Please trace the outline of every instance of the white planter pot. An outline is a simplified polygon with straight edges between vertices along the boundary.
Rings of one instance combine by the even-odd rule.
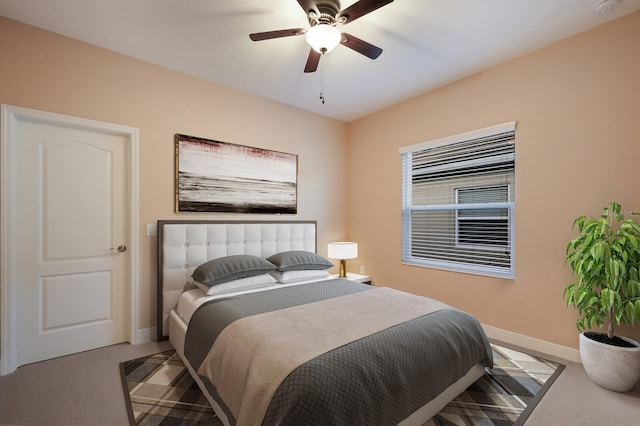
[[[617,336],[635,345],[635,348],[625,348],[601,343],[587,337],[582,332],[580,335],[580,354],[583,366],[588,376],[593,382],[602,387],[617,392],[629,392],[640,380],[640,344],[630,339],[621,336]]]

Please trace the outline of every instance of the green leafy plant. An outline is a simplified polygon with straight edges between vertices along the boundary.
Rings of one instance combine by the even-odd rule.
[[[634,219],[627,217],[640,215],[638,212],[624,213],[619,203],[612,202],[602,210],[601,217],[581,216],[575,219],[572,228],[578,227],[579,235],[566,246],[565,265],[569,264],[577,281],[567,286],[563,294],[567,307],[574,306],[581,315],[576,324],[579,331],[593,328],[594,324],[601,328],[606,321],[608,339],[614,339],[616,326],[623,324],[633,324],[636,320],[640,321],[640,283],[638,270],[640,269],[640,226]]]

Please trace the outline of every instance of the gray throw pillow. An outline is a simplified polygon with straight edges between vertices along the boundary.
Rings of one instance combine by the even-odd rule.
[[[288,251],[286,252],[281,252],[267,258],[267,260],[274,265],[278,271],[311,270],[324,270],[333,267],[333,264],[325,258],[315,253],[304,251]]]
[[[234,255],[211,260],[200,265],[193,271],[192,278],[196,281],[211,286],[242,278],[265,274],[275,269],[274,265],[262,258],[251,255]]]

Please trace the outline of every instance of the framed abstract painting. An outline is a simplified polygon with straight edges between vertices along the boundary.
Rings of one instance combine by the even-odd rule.
[[[176,212],[219,212],[252,213],[297,214],[297,155],[212,140],[180,134],[175,135],[176,162]]]

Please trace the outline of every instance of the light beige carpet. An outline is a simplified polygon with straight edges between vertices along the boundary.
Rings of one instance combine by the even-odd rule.
[[[23,366],[10,375],[0,377],[0,424],[31,426],[123,426],[128,424],[127,410],[119,370],[120,362],[172,349],[169,342],[153,343],[136,345],[122,344]],[[640,385],[630,392],[622,394],[600,388],[588,379],[581,364],[540,354],[542,357],[565,364],[565,369],[527,420],[525,426],[599,426],[604,425],[627,426],[637,426],[640,415]]]

